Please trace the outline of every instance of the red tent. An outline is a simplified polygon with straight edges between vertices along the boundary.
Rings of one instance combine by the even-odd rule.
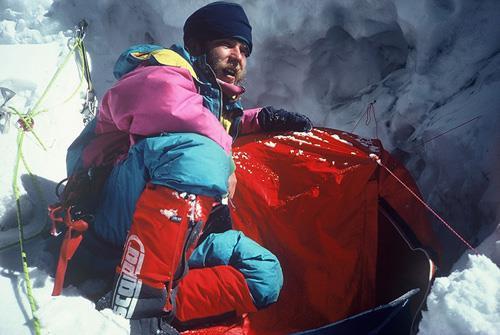
[[[235,325],[221,326],[185,332],[191,334],[286,334],[324,326],[387,303],[414,288],[421,288],[420,293],[412,300],[411,311],[416,314],[427,293],[432,274],[429,255],[436,261],[440,249],[424,207],[392,176],[369,155],[376,154],[385,166],[418,193],[416,186],[407,170],[385,151],[378,140],[367,140],[345,132],[329,129],[315,129],[310,133],[291,133],[283,135],[258,135],[241,137],[235,144],[233,154],[237,168],[238,185],[232,208],[232,213],[235,227],[276,254],[282,264],[284,275],[284,287],[277,303],[259,312],[248,315]]]

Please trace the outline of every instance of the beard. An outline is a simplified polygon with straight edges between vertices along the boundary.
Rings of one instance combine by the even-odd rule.
[[[216,78],[226,82],[230,82],[234,78],[233,84],[239,85],[244,79],[246,74],[246,70],[242,69],[237,62],[231,62],[226,59],[217,57],[212,51],[207,54],[207,62],[215,73]]]

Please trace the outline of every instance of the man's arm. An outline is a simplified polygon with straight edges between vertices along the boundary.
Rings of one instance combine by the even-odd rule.
[[[283,109],[276,109],[269,105],[268,107],[245,110],[242,119],[241,128],[240,130],[241,134],[245,134],[257,132],[292,131],[310,131],[313,127],[312,123],[308,117],[302,114],[289,112]]]
[[[221,125],[219,121],[208,109],[203,106],[203,98],[197,91],[190,73],[185,69],[167,66],[149,66],[134,70],[126,75],[109,90],[104,97],[96,131],[106,132],[106,127],[114,127],[133,136],[148,136],[155,135],[165,132],[192,132],[208,137],[220,145],[226,152],[230,153],[232,140]]]

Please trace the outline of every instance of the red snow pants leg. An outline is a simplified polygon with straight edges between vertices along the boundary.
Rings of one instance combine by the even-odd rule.
[[[168,315],[172,313],[173,307],[171,297],[172,290],[187,271],[187,260],[197,241],[213,203],[213,198],[177,192],[164,186],[148,184],[137,202],[132,224],[125,244],[121,263],[117,268],[117,274],[112,299],[112,309],[117,313],[127,318],[138,319]]]
[[[177,308],[176,317],[179,321],[184,322],[196,320],[201,321],[235,311],[237,315],[241,315],[245,313],[258,311],[254,304],[251,295],[243,274],[230,265],[221,265],[205,268],[191,269],[184,279],[179,283],[176,299]]]

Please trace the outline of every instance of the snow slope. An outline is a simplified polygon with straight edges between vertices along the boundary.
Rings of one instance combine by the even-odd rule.
[[[500,12],[500,2],[493,0],[478,1],[456,0],[308,1],[288,0],[286,7],[281,1],[241,1],[254,27],[254,52],[249,61],[246,106],[273,105],[308,114],[316,124],[354,132],[367,137],[379,137],[386,148],[404,162],[411,171],[429,204],[476,246],[484,240],[479,249],[483,256],[464,256],[453,266],[465,247],[437,221],[435,227],[445,246],[446,256],[443,272],[452,268],[451,273],[435,282],[420,328],[422,334],[494,334],[500,319],[500,230],[496,227],[500,220],[500,134],[497,130],[500,125],[500,26],[496,23]],[[99,97],[113,82],[111,68],[118,54],[133,43],[151,42],[166,45],[181,41],[183,23],[187,15],[208,1],[197,1],[65,0],[0,0],[0,87],[7,87],[18,94],[6,104],[23,113],[34,107],[53,75],[68,53],[67,45],[74,26],[84,17],[90,24],[85,42],[92,60],[92,77]],[[21,167],[19,182],[23,215],[27,237],[35,234],[46,224],[45,205],[55,199],[53,188],[65,176],[64,163],[65,150],[83,126],[79,113],[85,94],[85,84],[81,79],[75,59],[71,58],[39,108],[47,110],[36,116],[34,129],[46,151],[30,133],[25,137],[23,149],[25,159],[36,180],[32,181],[27,170]],[[58,298],[50,297],[52,281],[42,268],[46,261],[39,245],[35,241],[27,244],[29,265],[41,265],[30,270],[44,333],[63,334],[70,326],[76,334],[126,334],[127,323],[108,313],[98,313],[75,289]],[[0,293],[8,311],[0,316],[0,334],[31,334],[31,313],[27,303],[18,249],[11,247],[0,252]],[[11,116],[9,132],[0,134],[3,172],[0,176],[0,248],[12,244],[17,238],[14,194],[11,187],[16,156],[17,117]],[[366,122],[364,113],[369,103],[374,101],[376,121]]]

